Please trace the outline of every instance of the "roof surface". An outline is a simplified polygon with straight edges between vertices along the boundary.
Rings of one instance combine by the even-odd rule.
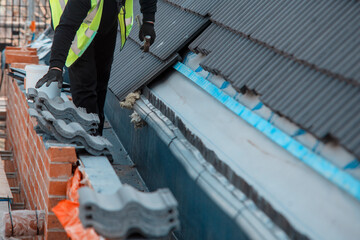
[[[141,51],[139,45],[130,38],[126,43],[126,47],[122,50],[121,54],[115,54],[114,57],[109,84],[109,88],[117,97],[120,100],[124,99],[129,93],[139,88],[152,80],[169,66],[176,62],[178,58],[177,54],[172,55],[169,60],[163,61],[153,55]],[[120,36],[117,39],[116,49],[120,49]]]
[[[338,1],[334,0],[322,1],[297,1],[225,0],[221,1],[209,0],[159,0],[156,21],[157,40],[151,48],[151,54],[129,53],[137,40],[138,29],[136,25],[130,36],[134,41],[130,40],[122,54],[116,54],[109,87],[121,100],[128,93],[148,82],[171,64],[170,57],[189,42],[189,49],[207,55],[200,65],[206,70],[224,77],[237,91],[251,91],[259,95],[261,100],[273,110],[294,122],[320,139],[333,139],[360,158],[360,9],[360,3],[356,1]],[[194,39],[201,32],[200,36]]]
[[[282,54],[290,56],[300,61],[304,61],[314,67],[331,73],[342,79],[353,80],[360,84],[360,6],[358,1],[339,1],[335,0],[321,1],[291,1],[275,0],[271,1],[253,0],[236,0],[216,1],[198,0],[168,0],[181,7],[201,15],[209,15],[212,22],[229,30],[243,35],[278,51]]]
[[[121,100],[125,98],[127,94],[139,88],[152,80],[171,65],[180,59],[177,51],[187,45],[202,29],[208,25],[208,20],[202,17],[183,11],[176,7],[161,0],[159,0],[157,5],[156,24],[156,31],[157,37],[155,42],[150,48],[150,53],[145,53],[140,50],[141,43],[138,38],[139,27],[135,21],[128,40],[124,48],[121,52],[116,51],[114,57],[114,61],[110,78],[109,87],[112,92]],[[138,1],[134,1],[134,16],[140,14],[140,7]],[[118,37],[116,49],[120,49]]]

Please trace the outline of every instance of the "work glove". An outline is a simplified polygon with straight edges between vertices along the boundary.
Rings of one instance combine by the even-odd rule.
[[[151,46],[155,40],[156,36],[156,34],[154,28],[154,23],[152,22],[145,22],[141,25],[139,33],[139,37],[140,41],[144,41],[145,36],[149,35],[151,37],[150,44]]]
[[[53,82],[57,82],[58,84],[58,88],[60,88],[62,87],[63,79],[62,75],[62,71],[58,69],[49,69],[49,71],[36,83],[35,88],[39,88],[44,84],[46,83],[46,87],[50,87],[48,86]]]

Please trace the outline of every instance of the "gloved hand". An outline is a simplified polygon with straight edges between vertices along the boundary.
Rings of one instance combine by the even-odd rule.
[[[56,69],[52,68],[53,69],[49,69],[49,71],[36,83],[35,88],[40,88],[45,82],[47,87],[53,82],[58,82],[58,88],[61,88],[62,86],[63,81],[62,72],[60,69]]]
[[[152,37],[151,38],[150,45],[152,45],[155,40],[156,36],[156,34],[154,28],[154,23],[152,22],[146,22],[146,21],[141,25],[139,33],[139,37],[140,41],[144,41],[144,37],[148,35]]]

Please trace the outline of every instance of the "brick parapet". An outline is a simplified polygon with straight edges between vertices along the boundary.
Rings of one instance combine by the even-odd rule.
[[[36,122],[28,115],[28,105],[25,95],[20,89],[16,81],[9,78],[7,85],[7,95],[8,99],[6,124],[7,128],[7,141],[6,146],[8,150],[12,149],[14,163],[17,170],[21,187],[21,193],[26,202],[27,209],[41,209],[46,211],[46,223],[45,239],[57,240],[58,239],[69,239],[51,210],[59,201],[66,198],[66,185],[67,181],[72,175],[72,168],[77,159],[74,147],[52,147],[46,148],[42,138],[34,129]]]

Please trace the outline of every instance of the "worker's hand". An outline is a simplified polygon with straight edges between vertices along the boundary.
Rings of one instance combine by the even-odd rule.
[[[53,82],[57,82],[58,84],[58,88],[61,88],[62,86],[63,81],[62,72],[60,69],[56,68],[52,68],[36,83],[35,88],[39,88],[44,84],[46,83],[46,87],[50,87],[48,86]]]
[[[154,28],[154,23],[152,22],[148,22],[146,21],[141,25],[139,33],[139,37],[140,41],[144,41],[145,36],[149,35],[151,38],[150,45],[152,45],[155,40],[156,36],[156,34]]]

